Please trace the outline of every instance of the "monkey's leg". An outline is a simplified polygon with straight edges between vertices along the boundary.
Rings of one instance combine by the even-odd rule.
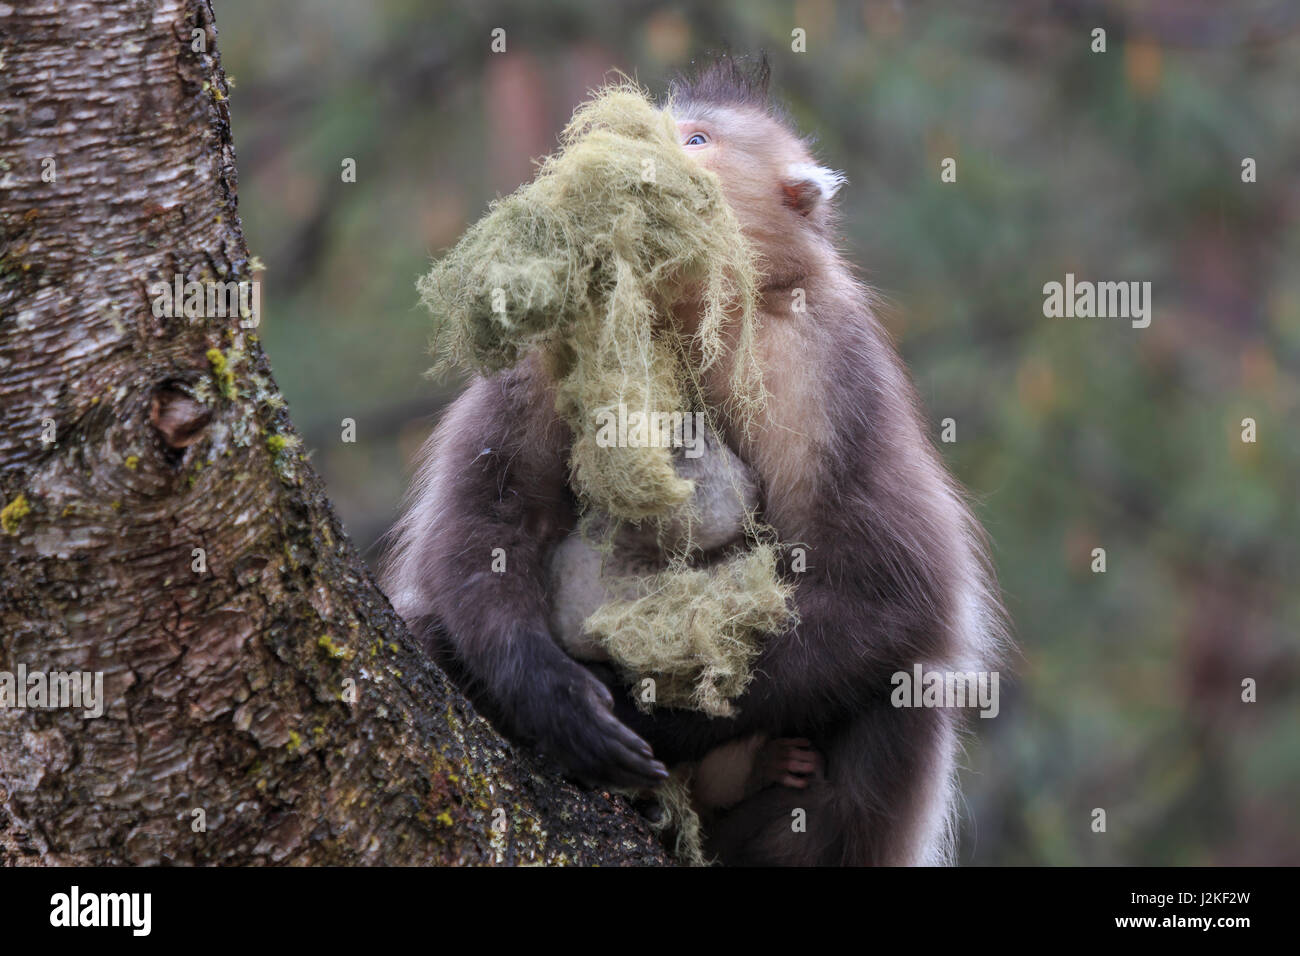
[[[825,780],[814,780],[805,788],[799,789],[778,785],[765,788],[729,810],[721,813],[705,826],[705,852],[727,866],[812,866],[823,862],[835,837],[833,818],[829,810],[832,792]]]
[[[952,769],[956,746],[957,715],[948,709],[894,709],[887,702],[854,719],[826,743],[826,776],[802,790],[784,786],[771,786],[717,817],[706,829],[706,849],[728,865],[933,865],[951,862]]]
[[[713,749],[696,765],[691,788],[691,795],[696,808],[703,813],[732,806],[742,801],[751,791],[751,783],[755,775],[756,761],[766,739],[764,735],[756,734],[729,742]]]
[[[705,832],[709,853],[728,865],[775,864],[797,865],[814,863],[823,839],[813,836],[805,846],[783,838],[787,823],[793,832],[807,832],[801,825],[810,805],[817,809],[815,819],[825,818],[820,809],[826,801],[822,758],[806,738],[779,738],[768,741],[764,735],[753,735],[717,747],[700,762],[693,783],[693,795],[706,820]]]

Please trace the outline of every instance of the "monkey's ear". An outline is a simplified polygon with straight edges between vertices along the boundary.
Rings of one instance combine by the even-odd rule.
[[[802,215],[807,216],[822,203],[830,201],[847,180],[843,174],[825,167],[809,163],[796,163],[788,166],[785,177],[781,184],[784,204]]]

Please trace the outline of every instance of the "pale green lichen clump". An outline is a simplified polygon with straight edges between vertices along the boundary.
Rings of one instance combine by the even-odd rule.
[[[723,322],[739,329],[732,373],[736,409],[744,418],[762,402],[762,384],[752,352],[758,279],[752,251],[722,193],[718,178],[686,156],[679,146],[673,117],[655,108],[637,86],[619,85],[601,91],[577,110],[562,136],[563,150],[545,160],[535,181],[497,203],[417,285],[422,299],[440,322],[436,340],[444,368],[455,364],[485,372],[513,366],[528,352],[540,346],[557,381],[557,410],[573,426],[575,437],[571,460],[575,490],[614,517],[639,521],[686,501],[690,484],[676,476],[668,447],[602,448],[597,445],[594,416],[603,411],[667,412],[699,406],[698,377],[724,354]],[[684,342],[670,327],[669,308],[688,292],[699,299],[701,316],[695,343],[703,365],[692,368]]]

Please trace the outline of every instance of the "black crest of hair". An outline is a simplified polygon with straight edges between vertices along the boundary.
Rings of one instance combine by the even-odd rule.
[[[713,54],[703,65],[692,62],[693,72],[677,75],[669,85],[670,100],[677,105],[692,105],[743,106],[765,110],[771,109],[769,90],[771,70],[766,54],[760,54],[755,58],[737,58],[727,53]]]
[[[716,53],[702,63],[692,62],[692,71],[677,75],[669,84],[668,99],[676,113],[680,113],[716,107],[741,107],[760,111],[782,124],[792,133],[798,135],[792,119],[784,108],[772,98],[769,89],[771,70],[766,53],[739,57],[726,53]]]

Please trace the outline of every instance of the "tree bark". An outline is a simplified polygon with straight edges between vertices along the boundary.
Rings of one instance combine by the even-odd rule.
[[[218,319],[154,316],[154,282],[252,279],[253,270],[237,215],[235,161],[211,7],[200,0],[32,0],[0,4],[0,533],[0,672],[102,671],[106,706],[98,719],[70,709],[0,708],[0,862],[71,864],[226,863],[230,864],[663,863],[666,859],[646,823],[615,796],[581,791],[499,737],[418,649],[348,541],[300,445],[256,337],[236,316]]]

